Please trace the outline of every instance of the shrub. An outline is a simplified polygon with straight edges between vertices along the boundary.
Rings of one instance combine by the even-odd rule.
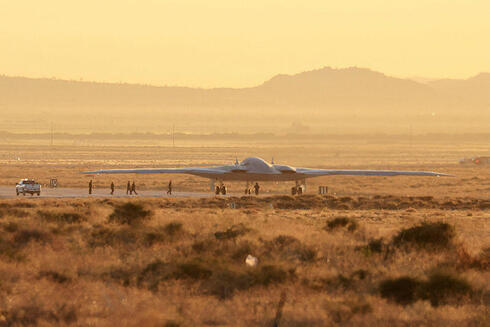
[[[248,241],[242,241],[233,249],[231,254],[231,258],[236,261],[241,261],[243,262],[248,254],[256,252],[255,251],[255,245]]]
[[[0,237],[0,257],[3,257],[12,260],[20,260],[23,258],[22,257],[19,253],[20,250],[18,246],[16,246],[10,242]]]
[[[61,321],[65,324],[72,324],[76,322],[78,318],[76,309],[74,307],[63,304],[58,306],[57,310],[46,310],[34,305],[28,305],[15,307],[7,311],[0,312],[0,314],[4,319],[5,326],[25,326],[50,325],[60,325]]]
[[[59,273],[55,271],[47,270],[49,271],[40,271],[38,278],[46,278],[54,282],[61,284],[72,281],[71,280],[71,278],[63,274]]]
[[[381,253],[383,249],[384,245],[383,240],[382,238],[378,239],[373,239],[368,242],[367,247],[369,250],[370,251],[376,253]]]
[[[145,246],[150,247],[154,245],[154,244],[161,243],[165,240],[165,238],[163,234],[157,231],[149,231],[144,234],[144,239],[143,241]]]
[[[160,281],[168,279],[171,272],[171,266],[158,259],[146,265],[144,269],[139,272],[137,279],[137,285],[140,287],[145,287],[155,292],[158,288]]]
[[[486,248],[482,249],[481,253],[476,257],[471,255],[463,248],[459,248],[457,251],[457,267],[461,269],[471,269],[471,268],[480,270],[484,271],[489,270],[490,266],[490,248]]]
[[[219,231],[214,234],[216,239],[219,240],[228,240],[237,238],[239,236],[245,235],[246,233],[250,231],[251,230],[247,228],[242,224],[237,224],[239,225],[234,225],[227,229],[226,231],[220,232]]]
[[[1,207],[0,210],[0,218],[4,217],[5,216],[9,216],[17,218],[24,218],[28,216],[29,215],[27,211],[13,207],[9,207],[2,209]]]
[[[337,217],[332,220],[328,221],[326,226],[323,228],[328,231],[329,231],[343,227],[346,227],[348,231],[352,232],[356,230],[358,226],[357,222],[350,218],[346,217]]]
[[[311,247],[305,245],[301,245],[303,246],[297,248],[295,252],[296,256],[300,261],[305,262],[314,262],[317,256],[317,250]]]
[[[3,225],[3,228],[6,232],[11,233],[17,232],[19,229],[19,225],[17,223],[13,222],[8,222],[7,224]]]
[[[46,233],[35,229],[24,229],[19,231],[15,234],[13,239],[14,243],[20,246],[23,246],[32,241],[36,241],[41,243],[45,243],[49,241],[51,239],[49,234]]]
[[[210,279],[203,284],[203,286],[205,293],[215,296],[222,300],[227,299],[232,297],[237,290],[246,290],[254,285],[254,278],[250,274],[244,273],[235,272],[235,271],[224,270],[215,273]]]
[[[167,235],[172,236],[179,234],[183,231],[183,226],[181,222],[174,221],[169,223],[164,226],[164,231]]]
[[[205,279],[209,278],[212,274],[212,270],[209,269],[204,263],[197,261],[190,261],[192,262],[187,262],[179,264],[173,276],[177,279],[192,279],[196,280]]]
[[[349,300],[341,301],[326,301],[324,307],[327,311],[329,315],[336,324],[337,325],[345,325],[349,326],[354,325],[359,325],[354,323],[350,322],[352,318],[357,315],[363,315],[373,312],[372,306],[362,298],[354,298]],[[320,322],[312,323],[311,326],[325,325]]]
[[[359,281],[365,280],[369,273],[369,272],[363,269],[359,269],[355,271],[349,276],[346,276],[342,274],[339,274],[333,277],[329,278],[324,278],[319,280],[320,282],[319,288],[324,289],[327,287],[331,287],[338,288],[340,287],[344,289],[350,289],[354,287]],[[319,286],[314,286],[317,287]]]
[[[130,286],[136,277],[137,274],[136,274],[134,270],[126,268],[111,268],[109,272],[107,273],[102,274],[103,279],[108,278],[109,278],[114,281],[115,281],[119,284],[126,287]]]
[[[284,259],[288,260],[292,260],[296,259],[305,262],[313,262],[316,258],[317,254],[317,250],[310,246],[304,244],[294,237],[287,235],[279,235],[270,242],[266,242],[266,247],[273,257],[277,255],[273,252],[279,252],[279,256]]]
[[[255,284],[266,286],[273,284],[285,282],[288,276],[288,272],[279,267],[272,265],[266,265],[261,267],[259,269],[252,272],[252,276],[254,277]]]
[[[179,327],[181,326],[180,323],[177,322],[173,320],[167,320],[163,326],[166,327]]]
[[[419,225],[406,229],[402,229],[393,239],[393,244],[396,246],[400,246],[407,245],[430,250],[431,249],[443,249],[450,246],[455,235],[453,226],[446,223],[440,222],[431,223],[427,222],[424,222]]]
[[[420,298],[429,300],[433,307],[441,304],[445,304],[456,301],[459,301],[466,296],[471,296],[472,292],[471,286],[464,280],[450,273],[444,272],[435,272],[430,275],[428,281],[421,285]]]
[[[299,240],[296,238],[292,236],[286,235],[280,235],[273,239],[273,244],[280,247],[281,248],[283,248],[290,245],[295,243],[299,243]]]
[[[361,246],[356,247],[356,250],[358,250],[362,252],[365,256],[369,256],[374,253],[381,253],[385,247],[385,245],[382,238],[378,238],[380,239],[371,239],[368,243],[367,245]]]
[[[0,208],[34,208],[37,206],[34,202],[28,201],[16,201],[12,203],[2,203],[0,206]]]
[[[62,223],[69,223],[67,224],[80,223],[88,220],[86,217],[78,213],[74,212],[68,212],[62,213],[49,211],[39,210],[38,209],[37,214],[38,216],[45,221],[49,222]]]
[[[355,279],[357,278],[359,280],[363,280],[370,274],[369,271],[363,269],[359,269],[355,271],[351,274],[351,279]]]
[[[452,259],[444,264],[447,266],[452,266],[458,269],[464,270],[469,269],[487,270],[490,266],[490,248],[483,249],[481,253],[477,256],[472,255],[463,247],[461,246],[456,249],[456,260]]]
[[[236,291],[248,289],[255,286],[267,286],[284,282],[292,275],[281,268],[271,265],[266,265],[256,270],[240,271],[235,271],[224,269],[219,270],[214,272],[210,278],[202,285],[206,293],[213,295],[223,300],[232,297]]]
[[[138,232],[130,228],[123,228],[119,229],[107,228],[103,227],[101,228],[95,228],[90,234],[88,241],[88,245],[93,248],[97,247],[112,246],[134,244],[139,240],[138,236],[139,236]]]
[[[405,305],[410,304],[418,300],[429,300],[432,306],[436,307],[438,305],[461,301],[465,297],[473,295],[473,288],[464,280],[450,273],[444,272],[432,272],[429,276],[427,281],[422,281],[409,277],[403,277],[395,279],[388,279],[380,283],[380,292],[382,297],[390,299],[399,304]]]
[[[392,300],[399,304],[405,305],[413,303],[417,300],[417,294],[421,284],[419,280],[409,277],[403,277],[395,279],[389,279],[382,281],[379,288],[382,297]]]
[[[213,248],[216,242],[217,241],[206,239],[208,240],[196,241],[191,246],[193,250],[194,251],[198,253],[202,253],[209,250],[211,248]]]
[[[113,212],[109,217],[109,222],[114,222],[119,224],[123,224],[134,225],[139,224],[148,219],[152,216],[152,210],[145,210],[143,205],[136,203],[128,202],[121,205],[116,205]]]

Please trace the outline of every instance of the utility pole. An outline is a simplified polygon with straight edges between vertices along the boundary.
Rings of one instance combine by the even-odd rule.
[[[173,123],[172,130],[172,139],[173,147],[175,147],[175,126]]]
[[[413,131],[412,124],[410,124],[409,127],[409,144],[410,148],[412,148],[413,142]]]

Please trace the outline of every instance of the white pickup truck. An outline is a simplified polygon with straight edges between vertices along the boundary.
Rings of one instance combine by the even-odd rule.
[[[16,184],[16,192],[17,196],[20,194],[26,195],[27,194],[31,194],[31,196],[34,194],[40,195],[41,191],[41,185],[35,182],[34,180],[30,179],[21,179],[20,182]]]

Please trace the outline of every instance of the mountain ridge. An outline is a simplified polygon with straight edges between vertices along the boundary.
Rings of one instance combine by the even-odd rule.
[[[147,128],[153,131],[162,129],[161,125],[168,121],[181,122],[190,130],[199,130],[203,125],[210,131],[263,131],[275,131],[290,127],[292,122],[300,121],[320,129],[324,125],[343,130],[340,126],[348,124],[372,128],[388,128],[395,131],[409,120],[415,122],[424,121],[424,129],[432,132],[437,121],[441,130],[452,124],[457,127],[465,122],[464,130],[471,130],[476,125],[485,127],[490,111],[490,73],[482,73],[464,80],[448,80],[444,79],[422,83],[406,78],[393,77],[367,68],[351,67],[339,69],[328,67],[292,74],[278,74],[256,86],[243,88],[194,88],[182,86],[162,86],[122,83],[74,81],[51,79],[0,76],[0,125],[10,126],[10,121],[60,121],[66,131],[73,127],[100,130],[110,125],[112,130],[118,131],[120,126],[129,126],[127,130],[136,131]]]
[[[443,80],[460,81],[464,81],[483,78],[486,80],[490,79],[490,72],[481,72],[467,78],[427,78],[420,76],[414,79],[410,78],[404,78],[396,77],[367,68],[353,66],[342,68],[333,68],[329,66],[325,66],[321,68],[314,69],[292,74],[279,73],[264,81],[254,86],[244,87],[212,87],[208,88],[200,87],[193,87],[182,85],[161,85],[140,83],[105,81],[98,81],[69,79],[65,79],[54,77],[34,77],[15,75],[0,74],[0,78],[17,79],[45,81],[43,80],[50,81],[85,84],[112,85],[120,85],[140,87],[161,88],[175,88],[184,89],[207,90],[220,90],[224,89],[229,90],[238,90],[249,89],[259,87],[275,79],[286,77],[295,77],[308,74],[327,71],[334,72],[369,72],[378,75],[403,80],[412,81],[419,84],[425,84],[427,83],[417,81],[418,79],[422,80],[426,80],[430,82],[435,82]]]

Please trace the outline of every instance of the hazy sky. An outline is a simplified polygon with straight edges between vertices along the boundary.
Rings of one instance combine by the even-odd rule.
[[[490,71],[490,0],[484,0],[276,0],[4,0],[0,0],[0,74],[85,80],[133,82],[163,85],[179,85],[209,87],[220,86],[238,87],[256,85],[278,73],[295,73],[325,66],[340,67],[355,66],[366,67],[396,76],[450,77],[465,78],[482,71]]]

